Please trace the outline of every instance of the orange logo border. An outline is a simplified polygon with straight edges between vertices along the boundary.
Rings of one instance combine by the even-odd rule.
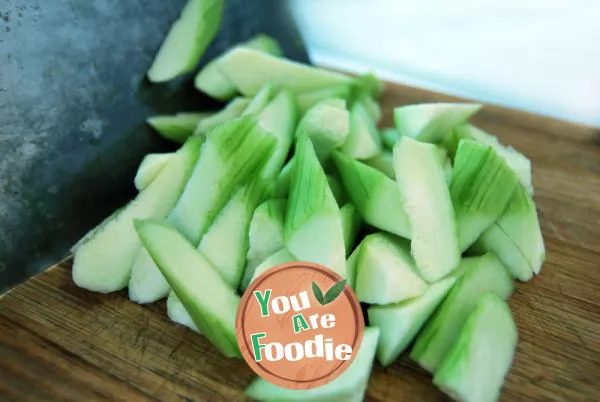
[[[350,365],[354,359],[362,342],[365,324],[360,304],[354,292],[346,285],[342,293],[349,301],[353,310],[356,337],[351,345],[353,352],[350,359],[339,363],[335,368],[328,373],[317,378],[306,380],[300,380],[286,377],[280,374],[275,373],[266,368],[260,363],[255,361],[247,334],[244,328],[247,310],[253,297],[253,292],[267,279],[283,271],[300,268],[315,270],[329,278],[335,283],[343,279],[340,275],[330,269],[318,264],[300,261],[277,265],[267,270],[254,280],[250,284],[242,296],[236,316],[236,335],[242,355],[252,370],[266,380],[276,385],[291,389],[310,389],[331,382],[345,371]]]

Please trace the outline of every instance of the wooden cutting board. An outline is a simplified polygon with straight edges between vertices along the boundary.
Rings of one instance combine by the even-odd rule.
[[[243,400],[242,391],[254,376],[242,360],[225,359],[202,337],[166,319],[164,303],[142,306],[129,302],[125,292],[107,295],[88,292],[75,287],[70,278],[70,261],[65,261],[20,285],[0,299],[0,400],[198,400]],[[504,143],[512,145],[532,159],[536,202],[546,243],[547,259],[540,276],[526,284],[520,284],[510,303],[519,328],[520,339],[515,360],[502,393],[502,400],[575,401],[600,400],[600,134],[597,130],[489,105],[473,120],[477,125],[499,136]],[[404,357],[386,369],[377,364],[369,384],[367,401],[432,401],[446,399],[432,384],[429,376]],[[382,100],[385,114],[384,124],[391,125],[391,113],[394,106],[411,103],[456,100],[450,97],[398,85],[389,85]]]

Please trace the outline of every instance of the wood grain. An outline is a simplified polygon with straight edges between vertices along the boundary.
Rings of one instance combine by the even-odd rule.
[[[142,307],[128,301],[124,292],[109,295],[95,294],[76,288],[70,279],[70,261],[66,261],[27,281],[0,299],[0,400],[195,400],[200,401],[243,400],[242,391],[254,376],[242,361],[224,359],[204,338],[168,321],[164,313],[164,303]],[[547,259],[541,275],[528,283],[520,284],[510,303],[518,325],[520,338],[516,358],[502,393],[502,401],[596,401],[600,398],[600,134],[594,129],[489,105],[474,120],[475,124],[499,136],[503,142],[514,146],[532,159],[536,202],[547,247]],[[404,357],[386,370],[377,364],[369,385],[367,401],[433,401],[446,399],[431,383],[430,377]],[[384,107],[384,124],[390,125],[392,106],[411,103],[456,100],[447,96],[397,85],[389,85],[382,99]]]

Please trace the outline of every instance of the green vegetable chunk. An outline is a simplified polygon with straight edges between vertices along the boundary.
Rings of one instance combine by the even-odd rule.
[[[285,234],[286,246],[292,254],[300,260],[321,264],[335,271],[343,277],[346,275],[344,237],[341,217],[338,205],[330,188],[325,174],[309,138],[303,135],[297,141],[291,180],[290,191],[285,222]]]
[[[381,119],[383,114],[380,105],[373,98],[369,96],[365,96],[359,101],[368,113],[373,122],[378,123]]]
[[[450,186],[451,185],[453,168],[452,161],[447,152],[446,149],[441,146],[438,146],[438,151],[439,155],[442,165],[447,184]]]
[[[314,146],[317,156],[321,162],[326,161],[329,157],[332,150],[342,146],[345,142],[349,132],[349,113],[346,108],[346,104],[344,100],[339,98],[333,98],[321,102],[306,112],[304,116],[301,120],[296,131],[297,136],[307,135],[311,140]]]
[[[200,121],[207,119],[215,114],[212,112],[200,112],[198,113],[178,113],[174,115],[164,115],[154,116],[147,119],[147,123],[159,134],[164,138],[171,141],[182,144],[194,133],[196,127]]]
[[[382,94],[384,90],[384,85],[382,81],[372,72],[368,72],[357,77],[354,84],[359,86],[370,96],[374,98],[378,98]]]
[[[127,286],[134,261],[141,247],[140,243],[133,226],[133,220],[139,218],[164,218],[174,206],[183,191],[198,157],[203,140],[199,138],[190,139],[172,158],[156,177],[136,198],[91,232],[77,246],[74,251],[74,259],[72,273],[74,282],[80,287],[90,290],[106,293],[120,290]]]
[[[401,136],[408,136],[422,142],[437,143],[443,141],[451,132],[454,127],[464,123],[482,108],[480,104],[460,103],[427,103],[425,104],[416,104],[399,107],[394,110],[394,119],[396,128]]]
[[[225,205],[234,189],[256,178],[270,157],[276,141],[257,125],[254,118],[246,116],[218,126],[208,135],[192,174],[180,198],[168,217],[168,222],[178,229],[195,247],[206,232],[216,216]],[[139,303],[153,302],[167,296],[169,290],[169,286],[146,251],[142,249],[135,261],[129,286],[129,298]]]
[[[395,173],[394,169],[393,156],[392,152],[385,150],[384,149],[381,153],[375,156],[364,161],[366,164],[380,171],[390,178],[395,180]]]
[[[501,144],[498,138],[470,124],[465,124],[454,128],[452,134],[446,140],[444,144],[453,158],[461,139],[473,140],[492,147],[516,173],[520,182],[527,190],[531,195],[533,192],[531,166],[530,160],[513,148],[508,146]]]
[[[247,107],[241,115],[245,115],[258,116],[268,104],[274,95],[275,91],[270,83],[266,83],[260,90],[251,100]]]
[[[239,287],[242,277],[248,249],[250,223],[255,209],[264,199],[270,190],[268,183],[261,179],[257,179],[238,189],[216,218],[206,234],[202,238],[197,250],[204,255],[223,278],[225,282],[235,289]]]
[[[534,202],[523,186],[517,186],[511,197],[505,210],[500,218],[488,229],[482,235],[472,248],[476,251],[483,252],[490,250],[495,252],[513,277],[522,281],[527,281],[540,272],[545,258],[545,247]]]
[[[219,58],[206,64],[196,75],[194,83],[196,88],[201,91],[216,99],[223,101],[231,99],[236,95],[237,90],[234,84],[230,82],[227,78],[221,71],[218,66]],[[268,35],[259,34],[238,46],[252,49],[281,57],[283,53],[277,41]]]
[[[426,291],[428,286],[417,274],[414,262],[410,254],[410,243],[406,240],[395,238],[390,234],[376,233],[365,237],[360,246],[361,249],[356,268],[357,272],[355,290],[360,301],[371,304],[388,304],[398,302],[419,296]]]
[[[264,202],[256,208],[251,221],[249,231],[249,245],[247,255],[247,260],[241,285],[242,290],[246,289],[257,267],[270,256],[284,247],[284,220],[286,205],[286,200],[282,199],[273,199]]]
[[[384,147],[390,150],[393,150],[393,148],[398,141],[401,135],[395,128],[383,128],[379,131]]]
[[[457,282],[433,317],[419,335],[412,350],[410,357],[429,372],[435,372],[442,361],[456,340],[460,330],[468,316],[472,312],[481,296],[487,293],[493,293],[505,299],[512,294],[514,286],[511,278],[506,269],[493,253],[489,253],[476,259]]]
[[[174,153],[164,153],[160,154],[156,153],[157,154],[149,154],[145,156],[140,165],[134,179],[134,183],[137,190],[141,191],[146,188],[157,176],[168,163],[171,158],[173,157]]]
[[[167,314],[169,318],[173,321],[186,327],[196,332],[200,332],[198,328],[194,323],[194,322],[181,301],[174,292],[170,292],[167,301]]]
[[[238,295],[228,286],[210,263],[178,232],[173,228],[157,221],[149,220],[138,221],[134,224],[143,244],[190,315],[194,323],[203,334],[227,357],[241,357],[235,334],[235,318],[240,299]]]
[[[180,17],[172,26],[158,52],[147,74],[148,79],[152,82],[164,82],[189,72],[196,67],[205,51],[219,29],[223,12],[224,0],[189,0],[181,13]]]
[[[350,255],[347,259],[346,265],[347,267],[347,282],[350,287],[355,291],[356,285],[357,268],[360,254],[360,243],[350,254]]]
[[[294,158],[292,157],[283,167],[280,172],[276,180],[274,195],[275,198],[287,198],[289,194],[290,185],[292,173],[293,163]]]
[[[481,297],[474,310],[469,316],[459,334],[456,341],[440,365],[434,377],[434,384],[455,399],[468,402],[493,402],[497,400],[506,375],[512,363],[515,352],[518,336],[516,327],[508,305],[496,295],[490,293]]]
[[[493,148],[470,140],[461,140],[457,150],[452,175],[450,191],[456,218],[459,238],[460,251],[464,251],[476,241],[482,233],[494,223],[502,214],[513,192],[519,184],[517,177],[513,171],[497,153]]]
[[[294,96],[288,90],[282,90],[266,105],[257,118],[259,126],[269,133],[276,139],[277,143],[273,154],[267,163],[263,173],[263,177],[271,179],[277,176],[280,172],[288,156],[294,137],[298,115],[297,106]]]
[[[228,122],[238,117],[240,117],[250,104],[251,99],[238,97],[231,100],[223,109],[208,117],[200,120],[193,131],[193,135],[206,135],[216,127],[220,125]]]
[[[282,248],[268,257],[257,266],[249,282],[249,284],[260,275],[269,269],[281,264],[297,261],[297,259],[287,248]]]
[[[341,149],[342,152],[356,159],[368,159],[377,155],[382,151],[382,146],[381,139],[377,130],[375,123],[362,103],[360,102],[353,105],[350,116],[350,130],[346,140]]]
[[[340,208],[347,202],[347,197],[340,181],[338,180],[337,175],[329,174],[325,176],[327,177],[328,184],[335,199],[337,203]]]
[[[404,210],[409,218],[412,237],[411,250],[421,277],[430,282],[434,282],[445,276],[457,267],[460,260],[460,255],[456,224],[449,190],[436,146],[416,141],[408,137],[403,136],[394,149],[394,163],[397,181],[403,200]]]
[[[297,93],[297,98],[300,114],[303,115],[310,109],[322,101],[329,99],[336,98],[347,100],[350,96],[351,90],[350,84],[343,84],[322,88],[306,92]]]
[[[265,84],[271,82],[276,89],[287,89],[295,93],[302,93],[349,82],[350,78],[345,75],[313,67],[263,53],[255,50],[244,48],[234,48],[227,52],[219,61],[219,67],[223,73],[236,87],[244,96],[254,96]]]
[[[338,152],[333,152],[332,158],[337,168],[348,196],[365,222],[379,229],[407,238],[411,238],[409,221],[404,209],[398,185],[386,175],[378,170]]]
[[[380,329],[380,338],[377,350],[377,358],[383,366],[387,366],[394,362],[406,349],[446,295],[456,281],[456,277],[452,275],[433,284],[419,297],[394,304],[384,305],[373,305],[369,307],[368,312],[369,324]]]
[[[257,125],[256,120],[251,117],[245,116],[219,126],[209,134],[191,178],[178,202],[169,217],[169,221],[189,239],[193,244],[197,244],[201,237],[205,233],[215,216],[224,205],[234,189],[239,185],[252,178],[260,171],[271,156],[275,146],[275,141],[272,136]]]
[[[360,215],[356,209],[351,203],[347,203],[341,207],[340,212],[342,220],[343,229],[344,233],[344,242],[346,251],[346,255],[350,254],[350,250],[352,250],[357,238],[359,232],[361,227],[362,221]]]

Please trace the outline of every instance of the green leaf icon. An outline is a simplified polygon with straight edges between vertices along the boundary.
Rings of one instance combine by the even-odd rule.
[[[312,282],[312,290],[315,297],[320,304],[323,305],[325,304],[323,294],[321,290],[315,282]]]
[[[342,292],[343,291],[347,281],[344,279],[332,286],[326,293],[323,299],[325,301],[321,304],[328,304],[334,301]]]

